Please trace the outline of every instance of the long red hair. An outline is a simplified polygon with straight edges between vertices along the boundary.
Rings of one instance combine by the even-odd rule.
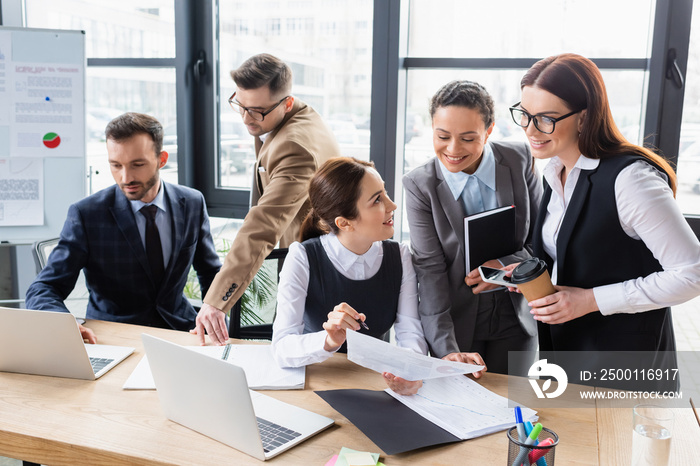
[[[630,154],[642,156],[663,170],[668,176],[670,185],[675,196],[677,183],[675,172],[666,159],[647,148],[631,143],[625,139],[613,120],[605,85],[600,71],[592,61],[582,56],[571,53],[565,53],[540,60],[532,66],[521,80],[521,87],[530,86],[542,89],[562,99],[572,111],[587,109],[579,138],[579,151],[589,158],[602,158],[626,154]]]

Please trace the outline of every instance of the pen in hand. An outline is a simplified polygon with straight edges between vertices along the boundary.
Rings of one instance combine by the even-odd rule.
[[[369,330],[369,328],[365,322],[360,320],[361,319],[356,319],[356,320],[361,326],[363,328],[366,330]]]

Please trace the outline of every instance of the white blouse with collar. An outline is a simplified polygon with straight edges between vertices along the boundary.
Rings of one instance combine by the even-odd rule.
[[[309,263],[305,247],[300,243],[296,242],[291,244],[280,275],[277,315],[273,325],[272,353],[280,367],[298,367],[323,361],[333,354],[324,350],[326,331],[321,331],[307,334],[303,334],[304,327],[303,318],[309,280]],[[399,244],[403,271],[396,319],[394,328],[397,345],[424,354],[428,351],[417,309],[418,300],[416,275],[412,263],[410,251],[404,244]],[[383,257],[382,242],[375,242],[365,254],[357,255],[345,248],[334,233],[320,236],[321,245],[335,268],[345,277],[356,280],[369,279],[379,271]],[[371,325],[371,316],[368,316],[368,325]]]

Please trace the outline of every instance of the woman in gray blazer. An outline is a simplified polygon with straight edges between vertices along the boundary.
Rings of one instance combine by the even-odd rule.
[[[487,142],[494,127],[494,106],[492,98],[481,85],[468,81],[453,81],[442,87],[431,99],[430,110],[433,129],[433,141],[436,157],[404,176],[403,181],[414,265],[419,283],[419,312],[424,332],[432,354],[437,357],[466,362],[464,352],[479,352],[492,372],[526,375],[530,364],[522,363],[508,369],[508,351],[534,351],[537,345],[536,325],[526,301],[521,295],[482,281],[477,269],[465,271],[464,216],[507,205],[516,205],[516,239],[518,250],[509,256],[493,258],[482,265],[499,268],[531,257],[527,249],[542,194],[542,187],[527,144],[512,142]]]

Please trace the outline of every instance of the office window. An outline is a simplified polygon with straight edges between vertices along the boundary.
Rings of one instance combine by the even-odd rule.
[[[619,2],[607,0],[566,1],[558,0],[539,0],[535,2],[525,2],[521,0],[477,1],[448,0],[410,0],[409,55],[416,57],[486,58],[501,57],[521,58],[542,57],[566,51],[575,51],[585,56],[605,58],[625,57],[640,58],[647,57],[650,27],[653,16],[654,0],[642,0],[631,2]]]
[[[322,115],[337,137],[343,154],[369,160],[369,128],[371,73],[371,54],[366,52],[372,48],[372,0],[345,0],[335,2],[332,9],[323,1],[276,1],[276,8],[241,8],[241,2],[221,0],[219,4],[219,94],[221,98],[220,111],[220,145],[214,179],[217,188],[241,190],[250,189],[255,158],[253,137],[248,134],[239,116],[225,102],[235,89],[229,72],[236,68],[247,58],[258,53],[270,53],[286,61],[294,71],[293,95],[312,106]],[[232,24],[267,24],[267,34],[257,34]]]
[[[178,182],[176,115],[176,79],[174,66],[152,67],[152,60],[176,56],[173,0],[154,0],[145,4],[139,1],[99,2],[84,0],[26,0],[27,27],[84,30],[86,41],[86,54],[88,61],[85,90],[86,114],[88,193],[92,193],[114,184],[107,161],[104,130],[110,120],[127,111],[146,113],[155,117],[163,124],[165,132],[164,145],[171,157],[161,173],[164,180],[174,183]],[[129,59],[128,66],[120,65],[119,60]]]
[[[491,138],[524,140],[523,131],[511,122],[508,107],[520,99],[519,82],[526,70],[536,59],[564,52],[574,52],[597,61],[603,74],[616,123],[627,139],[635,143],[650,142],[644,128],[647,111],[647,95],[650,77],[654,31],[668,26],[658,22],[654,12],[660,7],[654,0],[645,0],[634,4],[604,0],[576,1],[545,0],[536,6],[515,0],[505,0],[501,2],[464,2],[457,0],[411,0],[402,6],[408,10],[407,20],[400,26],[406,29],[407,58],[402,62],[405,69],[406,108],[399,116],[398,130],[404,132],[404,146],[397,148],[398,173],[404,173],[433,157],[431,126],[428,110],[429,99],[441,85],[455,79],[469,79],[483,84],[494,98],[496,106],[496,126]],[[397,237],[404,240],[408,238],[407,224],[400,180],[395,180],[395,191],[403,212]],[[541,169],[547,161],[537,161]]]
[[[688,60],[685,84],[685,92],[677,168],[678,180],[678,186],[677,199],[682,212],[686,214],[700,214],[700,13],[696,8],[693,12],[692,18]]]
[[[156,117],[164,127],[163,149],[169,153],[169,159],[165,167],[161,168],[161,175],[164,180],[171,183],[178,183],[177,143],[176,122],[175,69],[119,67],[88,67],[86,71],[86,104],[87,158],[90,194],[114,184],[108,164],[104,130],[109,121],[127,111],[145,113]]]
[[[395,100],[408,102],[406,111],[399,105],[398,130],[406,132],[406,145],[429,124],[416,92],[429,96],[441,83],[436,80],[431,89],[416,90],[409,72],[433,69],[471,70],[501,69],[499,73],[522,72],[522,65],[503,65],[504,61],[541,57],[570,50],[607,62],[609,73],[618,68],[609,62],[629,60],[616,75],[634,82],[630,96],[635,102],[617,104],[616,119],[629,138],[639,141],[638,118],[630,112],[652,113],[643,104],[646,87],[638,93],[639,79],[653,79],[662,73],[647,73],[657,59],[649,53],[658,39],[682,28],[660,22],[675,8],[687,8],[688,0],[613,2],[605,0],[544,0],[535,6],[515,0],[495,2],[469,2],[458,0],[403,0],[392,2],[381,0],[220,0],[216,2],[153,0],[146,3],[130,0],[114,3],[83,0],[25,0],[29,27],[82,29],[86,31],[88,63],[88,87],[96,68],[140,67],[133,60],[143,60],[143,69],[159,67],[171,68],[160,84],[169,90],[177,58],[178,89],[187,88],[178,98],[196,96],[196,104],[179,105],[205,124],[197,128],[180,112],[181,137],[197,143],[186,149],[182,140],[179,180],[203,190],[211,208],[227,216],[243,217],[246,212],[252,160],[252,138],[238,137],[235,116],[224,102],[234,87],[228,73],[250,55],[264,51],[278,55],[294,66],[295,94],[312,105],[327,119],[353,124],[333,123],[346,154],[368,158],[371,76],[384,81],[407,80],[397,87],[402,95],[391,94],[383,108],[395,108]],[[671,156],[681,153],[679,201],[687,213],[699,208],[692,198],[684,203],[684,197],[693,194],[692,164],[689,149],[695,139],[693,125],[700,125],[700,117],[695,117],[694,79],[698,65],[693,65],[693,47],[690,58],[680,149]],[[401,164],[416,156],[403,154],[403,145],[397,148],[390,128],[382,128],[383,118],[375,118],[373,157],[394,193],[400,194]],[[207,49],[207,62],[216,76],[207,97],[186,82],[200,49]],[[389,57],[382,55],[393,40],[403,45],[402,36],[408,38],[397,56],[408,58],[381,70],[371,70],[373,55],[388,63],[397,53],[392,47]],[[409,62],[419,58],[481,60],[480,64],[436,66]],[[158,115],[170,127],[172,146],[178,145],[175,136],[178,123],[169,114]],[[88,107],[123,109],[118,105],[89,100]],[[374,45],[372,36],[386,30],[390,41]],[[397,157],[397,171],[379,159]],[[190,32],[175,29],[196,22]],[[134,110],[160,112],[145,105]],[[183,44],[195,44],[185,54]],[[405,23],[397,12],[406,10]],[[210,140],[215,145],[209,148],[202,140]],[[132,60],[123,64],[106,61]],[[208,30],[216,19],[215,32]],[[158,79],[144,75],[143,81]],[[652,37],[652,29],[662,33]],[[499,63],[491,68],[490,59]],[[176,38],[180,55],[176,57]],[[127,104],[138,106],[132,98]]]
[[[100,2],[85,0],[26,0],[27,27],[84,30],[86,34],[86,57],[91,58],[163,58],[175,56],[175,36],[173,0],[151,0],[147,2],[131,0],[112,2]]]

